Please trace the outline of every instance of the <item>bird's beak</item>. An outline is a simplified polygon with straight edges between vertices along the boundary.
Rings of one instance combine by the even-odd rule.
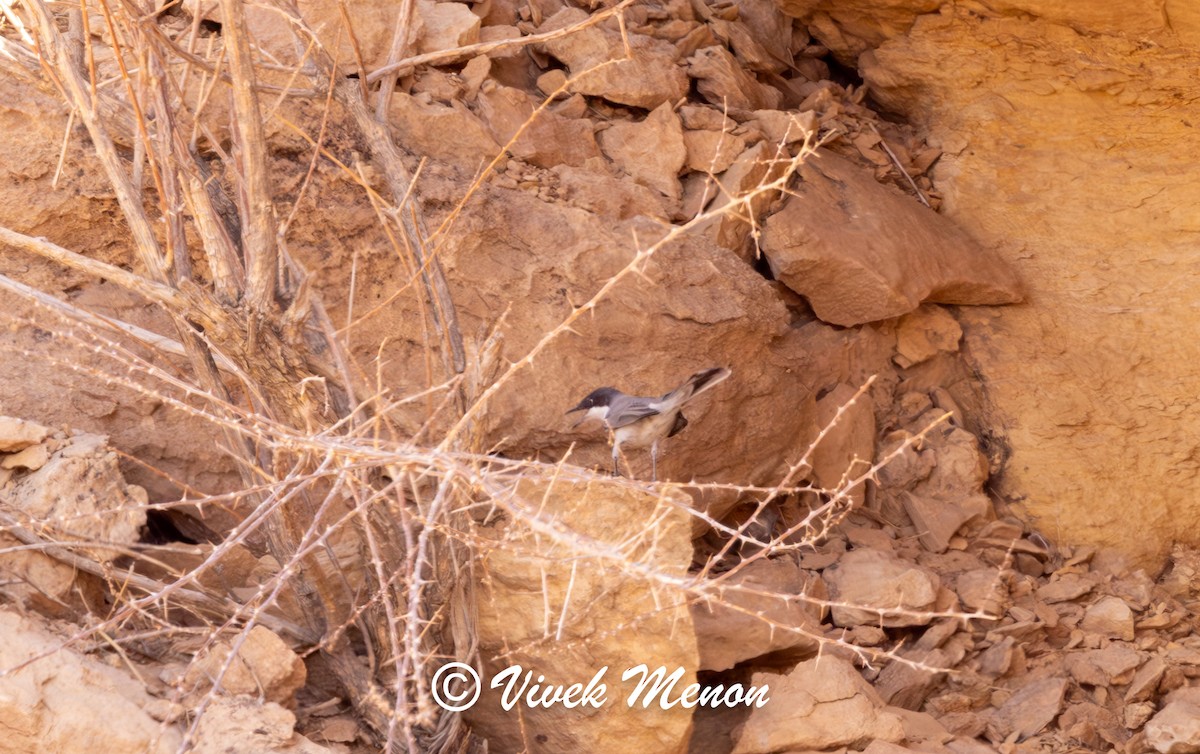
[[[572,423],[570,428],[573,429],[577,427],[586,420],[587,416],[586,411],[579,419]],[[566,415],[585,410],[582,406],[576,406],[566,412]]]

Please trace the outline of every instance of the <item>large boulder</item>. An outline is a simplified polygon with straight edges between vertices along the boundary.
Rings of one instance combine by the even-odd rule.
[[[679,689],[693,683],[700,661],[685,592],[675,586],[686,574],[692,558],[691,527],[684,496],[656,496],[617,480],[557,481],[522,481],[492,498],[505,516],[493,526],[481,529],[477,632],[484,668],[481,700],[466,714],[474,730],[488,739],[491,752],[685,752],[691,729],[691,710],[678,705],[672,709],[632,707],[625,702],[631,687],[621,680],[625,670],[641,665],[680,672]],[[529,706],[520,692],[527,680],[540,686],[587,684],[605,668],[603,704]],[[503,707],[509,671],[519,707]]]

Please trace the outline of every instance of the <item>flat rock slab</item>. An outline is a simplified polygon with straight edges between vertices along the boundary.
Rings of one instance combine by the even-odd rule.
[[[878,183],[869,172],[840,157],[822,150],[800,167],[801,182],[782,210],[765,220],[763,247],[774,277],[807,298],[820,320],[845,327],[901,316],[916,309],[923,302],[988,306],[1022,301],[1021,286],[1015,273],[995,254],[979,245],[955,224],[894,189]]]
[[[1130,607],[1119,597],[1107,596],[1088,607],[1079,627],[1086,632],[1098,634],[1102,636],[1132,641],[1135,635],[1134,614]]]
[[[1200,751],[1200,706],[1186,701],[1176,701],[1168,704],[1145,725],[1146,744],[1162,754],[1186,754]]]
[[[1094,686],[1128,685],[1133,679],[1136,671],[1145,657],[1131,646],[1119,643],[1112,643],[1102,649],[1093,650],[1072,654],[1066,658],[1065,666],[1075,680],[1082,684]]]
[[[42,442],[49,434],[49,429],[36,423],[13,417],[0,417],[0,452],[6,453],[19,451]]]
[[[677,52],[672,44],[635,33],[628,33],[631,57],[626,57],[623,38],[618,30],[599,24],[545,44],[546,51],[565,64],[574,78],[571,91],[602,97],[608,101],[652,110],[665,102],[675,102],[686,95],[689,83],[687,75],[676,63]],[[580,8],[565,8],[548,19],[537,31],[544,32],[565,28],[587,20],[590,14]]]
[[[878,550],[862,548],[850,551],[837,563],[824,571],[823,577],[829,588],[831,599],[834,603],[832,613],[834,624],[839,626],[878,625],[889,627],[925,625],[932,619],[926,612],[934,609],[940,584],[937,576],[919,566]]]
[[[655,189],[674,200],[679,200],[683,191],[678,177],[687,160],[687,150],[679,117],[668,103],[664,103],[649,114],[643,121],[618,123],[599,134],[600,142],[604,152],[620,169],[642,185]]]
[[[1061,711],[1068,680],[1060,677],[1051,677],[1032,682],[1020,689],[993,714],[987,728],[989,737],[994,741],[1005,741],[1014,733],[1022,740],[1036,734],[1048,725]]]
[[[770,701],[760,708],[753,709],[744,725],[733,731],[733,754],[764,754],[771,752],[802,750],[824,750],[842,746],[854,746],[877,740],[896,743],[904,737],[902,721],[896,714],[886,710],[880,698],[848,661],[830,655],[801,663],[785,675],[755,673],[750,684],[757,687],[767,685],[770,689]]]
[[[820,635],[820,607],[793,596],[808,592],[811,587],[809,575],[787,558],[757,560],[728,581],[733,588],[712,603],[698,602],[691,607],[700,654],[700,669],[721,671],[731,668],[743,661],[785,649],[812,654],[820,648],[815,637]]]

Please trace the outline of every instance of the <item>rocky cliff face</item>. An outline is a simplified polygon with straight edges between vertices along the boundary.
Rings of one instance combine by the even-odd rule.
[[[488,696],[466,721],[498,751],[625,751],[633,742],[667,751],[759,753],[839,747],[974,752],[1023,741],[1026,748],[1195,745],[1175,722],[1196,705],[1185,688],[1198,663],[1188,636],[1195,621],[1194,562],[1181,547],[1166,579],[1152,580],[1174,542],[1197,544],[1191,394],[1200,378],[1189,329],[1198,199],[1200,12],[1180,1],[1127,12],[1102,3],[810,0],[633,3],[621,15],[556,0],[417,3],[407,45],[422,58],[388,73],[390,37],[378,28],[401,4],[377,0],[346,16],[340,3],[300,2],[300,19],[339,60],[341,74],[394,89],[378,111],[412,171],[429,242],[422,261],[391,231],[372,144],[341,108],[311,95],[279,98],[267,127],[273,194],[288,242],[391,421],[396,447],[445,446],[510,467],[459,511],[469,584],[472,625],[450,627],[490,673],[518,659],[572,677],[647,653],[705,683],[772,684],[781,699],[765,711],[595,715],[576,728],[560,708],[513,719]],[[101,321],[64,319],[56,300],[170,337],[170,320],[131,291],[6,247],[0,262],[8,329],[2,333],[0,413],[106,434],[127,459],[114,510],[80,510],[122,523],[121,535],[87,533],[129,547],[146,501],[163,502],[196,551],[169,551],[190,569],[224,557],[210,575],[222,610],[253,594],[282,564],[239,544],[239,567],[217,546],[248,513],[235,506],[191,506],[196,490],[215,494],[240,484],[216,426],[149,391],[112,388],[128,367]],[[138,270],[111,190],[98,174],[91,146],[8,26],[0,56],[0,229],[44,237],[93,259]],[[648,487],[649,455],[632,448],[620,462],[628,480],[608,480],[609,442],[595,427],[573,427],[563,412],[596,386],[659,396],[699,369],[716,365],[734,374],[688,408],[689,427],[666,442],[657,472],[674,488]],[[74,435],[10,420],[0,441],[0,494],[22,505],[13,547],[84,538],[55,505],[31,504]],[[76,590],[100,604],[112,584],[90,571],[82,591],[54,548],[0,564],[37,590],[5,589],[5,601],[70,612]],[[286,85],[302,50],[274,11],[255,9],[248,19],[268,87]],[[167,7],[153,22],[176,43],[220,57],[223,17],[206,3]],[[226,101],[215,94],[196,121],[197,149],[237,205]],[[359,593],[367,561],[350,539],[334,542],[354,612],[391,595]],[[194,686],[237,655],[236,640],[212,654],[184,644]],[[270,700],[284,705],[317,688],[286,646],[287,675]],[[417,473],[386,514],[418,506],[436,484]],[[95,34],[97,75],[117,80],[108,38]],[[199,106],[207,73],[186,67],[184,105]],[[137,159],[136,131],[114,118],[122,159]],[[381,461],[364,490],[403,478]],[[284,597],[273,630],[305,616]],[[486,399],[451,439],[468,397]],[[354,741],[358,724],[346,710],[337,740]],[[445,296],[429,295],[432,269],[445,274]],[[306,734],[324,730],[316,712],[300,723]],[[125,94],[102,91],[119,117]],[[196,254],[199,286],[212,274]]]
[[[932,174],[945,196],[944,213],[984,245],[997,250],[1020,270],[1028,286],[1028,304],[1002,312],[961,311],[971,355],[985,375],[994,412],[985,421],[1005,436],[1010,454],[996,489],[1027,512],[1049,536],[1119,550],[1147,564],[1159,563],[1173,541],[1195,542],[1199,512],[1192,503],[1198,435],[1191,408],[1200,380],[1190,323],[1194,315],[1195,237],[1200,186],[1195,157],[1200,138],[1195,69],[1200,60],[1200,14],[1193,4],[1176,2],[1125,13],[1106,3],[987,3],[974,10],[913,3],[877,16],[868,3],[852,10],[840,3],[824,23],[847,30],[844,44],[831,34],[825,41],[855,59],[877,102],[917,123],[945,153]],[[1129,536],[1131,515],[1137,521],[1138,537]]]
[[[734,20],[705,19],[683,10],[675,25],[632,38],[647,71],[685,66],[702,93],[701,103],[645,119],[617,110],[587,114],[578,95],[562,100],[515,143],[499,174],[460,218],[444,252],[473,334],[513,303],[506,349],[517,354],[529,336],[585,298],[631,247],[636,229],[567,230],[637,216],[684,219],[702,205],[708,171],[739,191],[763,176],[746,168],[764,159],[768,145],[797,138],[808,124],[843,135],[829,143],[907,188],[881,143],[967,236],[1007,260],[1025,284],[1029,303],[1003,312],[962,309],[968,348],[988,386],[989,414],[976,418],[1011,454],[995,487],[1051,536],[1112,547],[1148,563],[1160,562],[1170,541],[1189,541],[1197,526],[1189,505],[1195,438],[1187,413],[1196,380],[1190,333],[1191,234],[1196,231],[1195,80],[1200,13],[1184,2],[1118,15],[1106,4],[982,3],[974,9],[931,2],[829,3],[752,4]],[[68,138],[63,171],[57,158],[66,115],[22,77],[8,78],[4,223],[109,257],[120,247],[108,192],[87,167],[85,147]],[[632,325],[611,308],[584,338],[605,340],[608,329],[638,340],[687,339],[709,362],[739,364],[739,391],[756,382],[772,404],[797,405],[803,396],[778,392],[744,348],[766,336],[778,358],[803,364],[808,392],[867,373],[812,377],[810,350],[778,336],[788,317],[766,285],[718,261],[715,276],[670,265],[654,285],[674,297],[701,294],[709,303],[664,301],[664,316]],[[419,153],[471,170],[511,137],[543,88],[560,82],[520,52],[478,58],[458,76],[428,70],[392,103],[398,138]],[[339,202],[338,217],[310,225],[305,213],[294,219],[292,245],[307,257],[335,302],[345,296],[348,266],[357,269],[363,303],[375,308],[360,343],[370,351],[380,331],[420,341],[407,325],[420,307],[410,298],[375,306],[397,275],[367,207],[319,170],[312,191],[321,203]],[[842,325],[895,316],[930,291],[930,282],[904,261],[877,290],[854,270],[875,274],[899,257],[809,259],[815,250],[863,248],[862,239],[812,236],[800,250],[768,223],[763,245],[774,275],[807,298],[819,318]],[[167,465],[210,473],[224,463],[158,425],[151,406],[133,410],[57,372],[52,378],[67,404],[45,394],[49,414],[117,435],[136,425],[130,447]],[[614,371],[646,375],[625,389],[655,391],[698,366],[695,359],[670,361],[671,348],[633,370],[619,349],[572,344],[563,375],[536,369],[519,387],[542,392],[552,382],[563,405]],[[609,67],[573,88],[600,101],[651,109],[681,93],[681,78]],[[532,23],[515,10],[494,8],[479,27],[434,15],[420,27],[423,49],[487,39]],[[915,125],[905,133],[870,116],[838,86],[821,81],[823,50],[862,74],[873,101]],[[570,72],[619,47],[619,38],[599,27],[545,49]],[[76,300],[149,324],[155,317],[136,302],[68,274]],[[726,98],[761,85],[737,81],[739,70],[778,76],[781,49],[805,75],[760,102]],[[513,452],[563,446],[548,406],[530,417]],[[773,225],[808,206],[808,230],[862,229],[861,222],[794,201]],[[446,202],[458,195],[455,170],[433,166],[425,185],[429,202]],[[766,330],[746,340],[702,327],[700,343],[687,333],[686,323],[745,322]],[[746,226],[722,221],[713,239],[754,261]],[[423,382],[418,359],[392,358],[387,371],[395,385]],[[46,417],[36,393],[9,393],[8,412]],[[1126,538],[1123,521],[1131,505],[1150,536]],[[27,281],[65,274],[13,260]],[[9,363],[8,381],[37,382],[26,363]],[[1009,274],[981,268],[980,281],[1013,288]],[[761,408],[745,407],[743,425],[762,426]],[[513,400],[501,395],[495,421],[506,424]],[[573,22],[542,9],[547,31]],[[718,467],[702,461],[692,473],[717,474]],[[872,238],[896,238],[896,228],[881,228]],[[791,112],[809,113],[786,133]],[[648,298],[632,295],[635,317]],[[735,302],[758,300],[754,313]]]

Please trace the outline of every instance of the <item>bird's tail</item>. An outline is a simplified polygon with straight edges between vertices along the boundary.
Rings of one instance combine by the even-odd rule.
[[[662,398],[663,403],[671,403],[677,406],[681,406],[699,394],[731,376],[731,370],[721,367],[716,367],[697,372],[690,377],[678,388]]]

